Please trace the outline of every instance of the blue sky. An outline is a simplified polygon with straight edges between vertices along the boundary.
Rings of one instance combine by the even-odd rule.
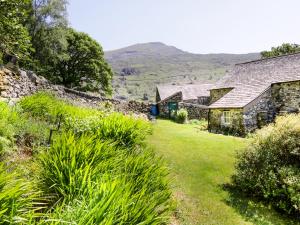
[[[183,50],[195,53],[241,53],[256,52],[268,49],[272,46],[277,46],[284,42],[300,43],[300,31],[299,27],[300,21],[300,0],[295,0],[69,0],[68,10],[70,23],[75,29],[88,33],[103,46],[104,50],[116,49],[138,43],[159,41],[179,48]]]

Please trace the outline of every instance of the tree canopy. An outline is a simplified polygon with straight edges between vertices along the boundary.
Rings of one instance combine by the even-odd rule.
[[[268,58],[283,55],[290,54],[298,52],[300,52],[300,46],[298,44],[294,44],[284,43],[280,46],[276,47],[272,47],[270,51],[265,51],[261,52],[261,57],[264,58]]]
[[[27,17],[28,13],[28,8],[30,5],[30,0],[0,0],[0,57],[0,61],[2,61],[2,55],[13,55],[22,58],[28,57],[31,47],[30,37],[27,29],[23,24]]]
[[[57,83],[80,89],[96,91],[103,91],[108,94],[112,93],[111,82],[113,73],[110,67],[105,61],[102,47],[88,35],[77,31],[69,27],[67,17],[67,0],[0,0],[0,64],[3,56],[11,55],[18,57],[20,66],[34,71]]]
[[[67,43],[68,45],[66,53],[67,57],[59,61],[56,73],[56,80],[60,82],[66,86],[71,86],[80,87],[89,90],[103,90],[111,95],[112,90],[111,87],[112,74],[113,74],[111,69],[105,61],[104,58],[104,54],[101,46],[94,40],[88,35],[84,33],[75,31],[74,29],[69,29],[67,37]]]

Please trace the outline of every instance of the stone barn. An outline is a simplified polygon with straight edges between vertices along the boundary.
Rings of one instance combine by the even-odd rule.
[[[219,81],[215,85],[210,91],[209,122],[209,131],[217,133],[227,133],[239,135],[243,135],[274,121],[275,117],[282,114],[298,112],[300,107],[300,53],[259,60],[238,64]]]
[[[209,90],[212,86],[212,84],[191,84],[187,85],[169,85],[157,86],[156,91],[156,101],[160,117],[170,118],[174,117],[177,110],[183,108],[187,109],[189,117],[189,119],[207,119],[208,113],[208,105],[210,101],[210,94]]]

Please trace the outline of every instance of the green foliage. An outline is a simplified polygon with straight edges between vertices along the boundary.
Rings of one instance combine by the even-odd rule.
[[[53,94],[45,92],[38,92],[36,94],[22,98],[19,103],[19,104],[23,111],[30,114],[31,116],[40,118],[49,121],[54,122],[59,114],[63,114],[64,119],[68,120],[77,119],[83,119],[89,117],[100,117],[104,114],[102,112],[96,109],[78,107],[71,104],[56,97]]]
[[[235,225],[239,224],[268,225],[300,225],[299,217],[293,216],[289,217],[269,206],[260,202],[253,198],[247,198],[243,195],[241,190],[236,190],[234,194],[226,189],[222,189],[223,184],[228,182],[234,170],[234,165],[236,160],[235,153],[248,144],[248,139],[234,137],[215,134],[207,132],[199,132],[194,125],[181,125],[168,120],[158,120],[153,127],[154,131],[152,135],[148,138],[149,142],[154,149],[166,159],[171,170],[172,184],[173,192],[177,201],[176,219],[172,224],[210,224]]]
[[[1,162],[0,167],[0,224],[13,224],[25,222],[28,217],[32,211],[39,209],[33,205],[33,201],[37,203],[37,193],[34,193],[32,186],[29,182],[23,179],[17,177],[15,173],[11,172],[9,173],[7,172],[8,168],[5,168]]]
[[[12,107],[4,102],[0,102],[0,156],[4,157],[7,153],[11,153],[17,149],[16,146],[23,147],[33,147],[40,144],[45,143],[48,136],[49,128],[49,124],[43,121],[38,121],[23,114],[22,110],[17,106]]]
[[[261,57],[264,58],[268,58],[283,55],[295,53],[300,51],[300,46],[298,44],[294,44],[284,43],[280,46],[276,47],[272,47],[270,51],[265,51],[261,52]]]
[[[138,145],[143,145],[145,137],[150,134],[152,129],[151,124],[147,122],[142,119],[137,119],[133,117],[129,116],[125,116],[119,113],[112,113],[104,117],[98,117],[92,116],[80,119],[81,118],[67,118],[64,125],[65,129],[73,132],[80,135],[83,134],[97,134],[97,137],[102,140],[109,140],[115,142],[120,146],[128,147],[130,150],[130,147]]]
[[[77,138],[73,133],[69,132],[70,133],[64,133],[56,139],[50,149],[41,154],[39,159],[42,170],[40,176],[44,185],[44,193],[47,193],[52,196],[56,195],[59,198],[70,200],[82,195],[86,195],[89,188],[94,188],[94,183],[101,178],[100,175],[111,166],[107,163],[113,163],[109,160],[116,150],[113,146],[97,140],[95,136],[87,135],[83,135]],[[106,160],[108,162],[102,162]]]
[[[300,191],[299,187],[300,175],[299,165],[300,161],[300,145],[299,141],[300,135],[300,115],[290,115],[283,117],[279,117],[276,121],[276,123],[264,128],[256,133],[246,150],[238,155],[238,161],[236,167],[236,174],[233,178],[234,182],[238,188],[246,192],[251,195],[260,197],[268,201],[288,213],[299,213],[300,207]]]
[[[6,170],[0,171],[0,208],[6,211],[0,211],[0,222],[3,216],[8,224],[19,220],[20,224],[109,224],[166,224],[173,206],[170,195],[169,181],[167,177],[168,173],[163,161],[147,148],[144,141],[151,128],[148,122],[116,113],[106,114],[96,109],[83,108],[72,105],[48,93],[42,92],[24,98],[13,107],[1,102],[0,122],[4,120],[4,126],[0,130],[5,136],[5,141],[0,137],[0,147],[7,139],[14,145],[18,145],[18,154],[10,154],[5,158],[0,159],[8,162],[18,173],[20,178],[15,179],[15,175],[6,177]],[[54,134],[52,143],[50,147],[46,146],[45,138],[58,113],[63,113],[64,119],[60,132]],[[23,149],[29,149],[33,151],[29,159],[18,158]],[[2,176],[7,188],[12,186],[10,194],[8,188],[1,189]],[[9,125],[13,128],[11,133],[3,129]],[[8,198],[3,198],[3,208],[1,200],[2,194]],[[32,195],[33,189],[40,196]],[[33,141],[38,144],[32,146]],[[9,200],[12,205],[6,204]],[[14,198],[12,202],[8,197]],[[36,199],[44,199],[40,202]],[[33,178],[27,181],[28,177]]]
[[[176,118],[175,118],[178,123],[186,123],[188,119],[188,114],[187,110],[182,108],[183,109],[178,110],[176,114]]]
[[[142,145],[147,135],[151,133],[151,125],[147,122],[142,119],[136,119],[130,116],[125,116],[118,113],[114,113],[110,115],[99,121],[99,124],[96,131],[98,136],[102,139],[107,140],[111,140],[116,142],[120,145],[130,148],[130,147],[138,145]]]
[[[32,62],[24,62],[25,66],[37,72],[49,77],[55,70],[58,61],[68,56],[65,53],[67,46],[66,36],[67,34],[67,14],[66,10],[67,0],[32,0],[31,10],[26,24],[28,27],[32,42],[33,47],[35,50],[32,56]]]
[[[128,151],[129,148],[121,148],[111,143],[100,141],[97,135],[86,135],[76,136],[69,132],[58,137],[50,149],[42,153],[39,162],[42,169],[40,175],[44,192],[58,201],[59,198],[63,203],[55,207],[53,213],[48,215],[45,220],[50,221],[63,221],[71,223],[76,221],[77,224],[137,224],[141,223],[150,224],[164,224],[166,220],[163,216],[167,216],[171,208],[170,196],[170,192],[166,176],[168,172],[163,165],[162,161],[156,158],[152,151],[145,149],[142,151],[137,150]]]
[[[67,36],[67,40],[68,46],[66,52],[68,57],[59,61],[57,66],[57,70],[55,71],[56,77],[53,77],[56,81],[65,85],[69,87],[80,87],[81,89],[88,90],[97,91],[102,90],[109,94],[112,92],[111,86],[111,82],[113,74],[109,66],[104,59],[104,54],[102,49],[100,45],[88,35],[81,32],[77,32],[70,28]]]
[[[0,3],[0,64],[2,60],[2,56],[7,56],[5,55],[20,57],[24,58],[28,57],[31,47],[30,37],[26,28],[23,24],[27,17],[28,9],[28,5],[30,5],[31,0],[1,0]]]
[[[207,131],[208,129],[208,121],[204,119],[199,120],[195,119],[191,120],[189,120],[189,124],[196,125],[197,125],[197,128],[202,131]]]

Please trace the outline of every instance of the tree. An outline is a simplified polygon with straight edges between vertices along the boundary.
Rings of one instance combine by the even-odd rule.
[[[103,90],[105,93],[110,94],[112,93],[111,81],[112,79],[113,73],[110,67],[106,62],[104,58],[104,54],[101,46],[87,34],[73,30],[74,29],[69,29],[69,32],[67,36],[67,41],[68,45],[66,53],[67,57],[61,59],[58,63],[57,67],[53,72],[55,81],[63,84],[68,87],[74,87],[83,88],[89,90],[96,91]]]
[[[23,58],[28,57],[31,49],[30,37],[26,28],[23,24],[27,17],[28,10],[28,6],[30,5],[31,0],[0,0],[0,57],[0,61],[2,60],[2,56],[10,55],[11,56],[15,56],[19,58]]]
[[[276,47],[272,47],[271,50],[272,51],[265,51],[261,52],[261,57],[264,58],[268,58],[283,55],[290,54],[298,52],[300,52],[300,46],[298,44],[294,44],[284,43],[280,46]]]
[[[67,0],[33,0],[31,8],[30,16],[28,20],[28,27],[30,35],[32,39],[32,44],[35,50],[32,56],[34,62],[30,65],[31,69],[35,70],[48,78],[51,76],[51,72],[56,66],[59,61],[66,57],[67,41],[68,28],[67,13]]]

